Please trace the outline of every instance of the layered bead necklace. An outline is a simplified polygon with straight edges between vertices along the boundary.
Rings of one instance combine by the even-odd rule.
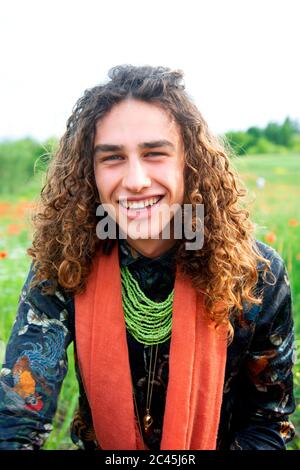
[[[127,267],[121,268],[122,291],[122,301],[126,326],[128,330],[137,341],[143,344],[151,346],[150,358],[148,376],[146,408],[143,420],[144,431],[147,432],[154,420],[150,414],[153,386],[157,359],[158,345],[166,341],[171,337],[172,325],[172,311],[174,295],[174,288],[164,302],[156,302],[151,300],[144,294],[135,278],[132,275]],[[153,357],[153,350],[154,344],[156,347],[154,365],[152,365]],[[137,417],[139,416],[136,402],[134,394]]]

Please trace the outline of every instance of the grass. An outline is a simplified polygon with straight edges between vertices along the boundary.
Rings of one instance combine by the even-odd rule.
[[[298,202],[300,194],[299,182],[300,170],[300,155],[261,155],[242,157],[233,160],[233,165],[241,175],[249,190],[249,197],[252,201],[250,206],[252,218],[257,225],[257,238],[268,243],[276,249],[283,258],[288,269],[292,291],[296,338],[300,340],[300,208]],[[26,254],[26,248],[30,245],[31,233],[29,222],[29,216],[31,208],[30,202],[36,199],[40,186],[40,179],[36,178],[13,195],[1,195],[0,202],[0,281],[1,285],[0,306],[0,359],[2,361],[5,343],[7,342],[16,312],[18,298],[29,267],[30,261]],[[74,448],[69,436],[69,427],[77,402],[78,392],[74,372],[74,364],[71,346],[68,351],[69,363],[69,370],[63,385],[54,422],[54,429],[44,447],[46,449],[70,449]],[[300,366],[298,362],[294,367],[295,387],[295,395],[297,403],[297,410],[291,418],[296,428],[296,439],[289,445],[288,449],[300,449]],[[259,184],[264,187],[259,188]]]

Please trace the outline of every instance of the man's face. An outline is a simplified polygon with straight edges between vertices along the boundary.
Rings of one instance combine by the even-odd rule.
[[[171,119],[167,112],[157,105],[132,99],[123,101],[113,107],[107,115],[96,124],[96,131],[94,143],[94,167],[95,177],[100,199],[102,204],[111,204],[116,214],[116,221],[127,235],[129,241],[136,240],[135,247],[140,248],[152,245],[151,252],[155,252],[153,241],[148,239],[158,238],[154,241],[159,244],[163,241],[158,239],[163,229],[172,220],[172,213],[167,209],[173,204],[182,204],[184,195],[184,147],[178,126],[175,121]]]

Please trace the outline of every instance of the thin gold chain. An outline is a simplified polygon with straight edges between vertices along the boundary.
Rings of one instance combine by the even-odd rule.
[[[158,352],[158,348],[159,344],[157,344],[156,347],[153,372],[151,370],[152,364],[153,348],[153,344],[151,347],[150,359],[148,375],[147,397],[146,400],[146,412],[151,410],[150,409],[152,399],[152,395],[154,383],[154,379],[157,361]],[[138,408],[135,394],[134,389],[133,383],[132,383],[135,408],[138,422],[138,425],[141,437],[142,438],[144,447],[145,447],[145,443],[143,438],[143,434],[140,420]],[[151,390],[150,392],[150,389],[151,374],[153,375],[152,379]]]
[[[138,409],[135,395],[134,389],[133,387],[133,392],[135,408],[138,422],[138,425],[141,437],[143,442],[144,448],[145,450],[145,444],[144,442],[142,430],[140,421]]]
[[[154,364],[153,372],[151,372],[152,362],[153,348],[153,344],[151,347],[150,362],[149,366],[148,386],[147,395],[146,406],[146,410],[150,410],[151,403],[152,399],[152,395],[154,384],[154,379],[156,367],[158,351],[158,343],[156,346],[156,350]],[[151,375],[152,374],[151,392],[149,394],[150,389]]]

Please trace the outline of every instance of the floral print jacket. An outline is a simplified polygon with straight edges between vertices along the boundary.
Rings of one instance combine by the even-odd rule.
[[[261,242],[256,241],[257,248],[263,256],[271,260],[271,268],[275,278],[272,283],[265,283],[258,265],[259,279],[256,292],[263,292],[263,303],[258,306],[244,306],[243,316],[244,324],[240,325],[233,315],[231,319],[234,329],[234,339],[228,348],[223,398],[217,444],[217,449],[259,449],[264,450],[283,449],[294,436],[294,428],[289,418],[295,409],[292,368],[294,355],[294,334],[289,281],[283,261],[273,249]],[[17,315],[6,350],[5,360],[0,375],[0,449],[38,449],[42,447],[52,428],[52,424],[62,383],[67,371],[67,348],[72,342],[74,347],[76,375],[79,387],[79,397],[78,408],[71,427],[71,439],[81,449],[101,449],[101,443],[97,442],[93,427],[91,413],[77,364],[74,318],[74,298],[60,287],[54,295],[45,295],[40,291],[43,283],[29,290],[29,283],[34,273],[31,267],[20,296]],[[163,301],[174,287],[175,272],[174,247],[158,258],[150,259],[131,249],[123,239],[119,244],[120,266],[127,266],[146,295],[153,300]],[[159,346],[152,398],[153,422],[144,438],[149,449],[159,450],[168,378],[168,364],[170,339]],[[139,418],[141,422],[145,408],[147,377],[150,349],[136,341],[127,330],[128,349]]]

